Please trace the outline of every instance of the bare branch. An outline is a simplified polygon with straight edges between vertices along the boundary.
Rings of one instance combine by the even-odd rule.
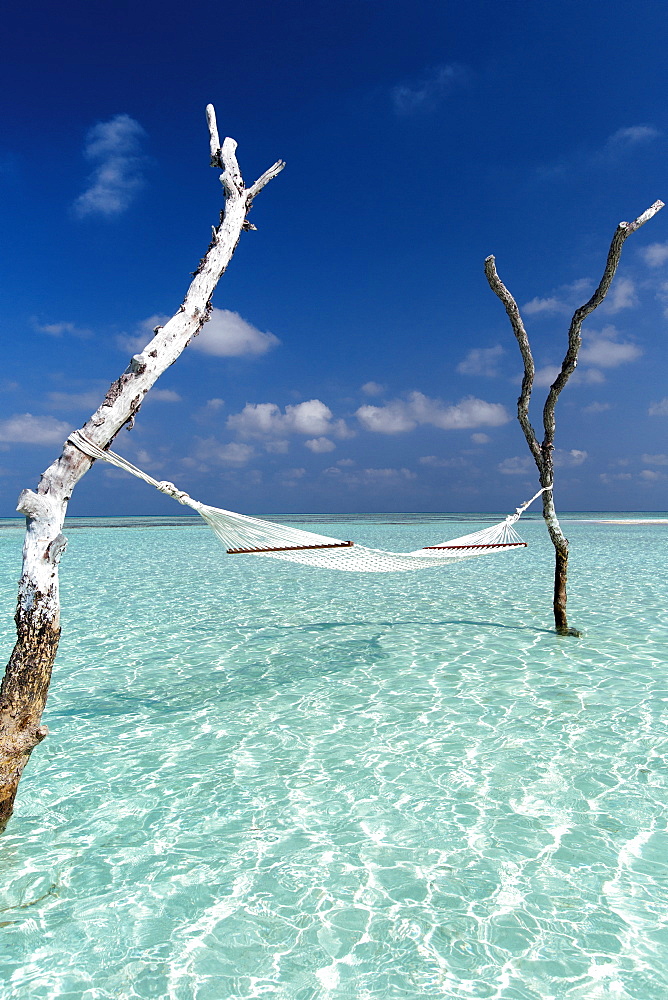
[[[285,162],[280,160],[275,163],[259,177],[250,188],[245,189],[243,180],[236,156],[237,143],[228,136],[224,141],[221,148],[214,106],[210,103],[206,109],[206,114],[210,137],[211,166],[224,169],[221,179],[226,195],[246,193],[246,202],[249,209],[253,200],[257,195],[285,166]],[[250,229],[256,228],[249,224],[244,227]]]
[[[543,411],[543,422],[545,434],[542,447],[544,455],[552,446],[554,441],[555,425],[554,411],[558,397],[575,369],[582,339],[581,332],[583,321],[602,303],[606,296],[616,272],[625,240],[664,207],[664,203],[658,200],[632,223],[621,222],[614,233],[609,250],[604,272],[597,288],[589,300],[575,311],[568,331],[568,346],[560,372],[550,388]]]
[[[266,171],[258,179],[248,190],[248,204],[250,204],[255,196],[275,177],[285,168],[285,161],[280,160],[275,163]]]
[[[542,452],[529,418],[529,406],[535,374],[535,367],[528,338],[518,306],[514,298],[500,279],[496,270],[494,255],[489,255],[485,261],[485,273],[490,287],[503,303],[519,346],[524,366],[524,371],[521,392],[517,405],[518,419],[532,454],[542,476],[543,471]],[[548,485],[541,480],[541,485]]]
[[[206,108],[206,113],[210,136],[210,152],[211,154],[210,165],[214,167],[221,167],[222,163],[220,157],[220,143],[216,120],[215,107],[210,103]]]
[[[662,209],[666,205],[660,200],[658,200],[643,213],[632,223],[621,223],[629,228],[629,234],[635,231],[643,225]]]

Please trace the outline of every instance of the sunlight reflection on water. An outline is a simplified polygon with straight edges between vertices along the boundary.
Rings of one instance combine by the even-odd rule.
[[[404,997],[517,998],[652,998],[666,995],[668,911],[665,739],[668,686],[665,680],[668,592],[665,531],[661,526],[567,523],[572,546],[570,608],[582,640],[559,638],[550,629],[551,551],[540,521],[522,523],[530,549],[421,574],[349,575],[262,561],[227,560],[207,531],[178,518],[79,522],[63,565],[63,637],[45,720],[52,734],[37,750],[23,781],[15,817],[1,842],[0,975],[6,1000],[32,998],[213,1000],[266,996],[303,1000]],[[369,516],[294,521],[382,548],[406,550],[470,530],[475,517]],[[7,653],[21,533],[0,531]]]

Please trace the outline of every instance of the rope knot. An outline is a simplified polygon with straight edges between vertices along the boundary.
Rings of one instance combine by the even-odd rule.
[[[163,493],[172,497],[182,504],[188,505],[192,498],[185,492],[180,490],[172,483],[168,481],[161,481],[157,483],[157,488]]]

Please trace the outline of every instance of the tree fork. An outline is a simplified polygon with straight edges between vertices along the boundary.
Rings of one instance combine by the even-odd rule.
[[[66,441],[61,455],[42,475],[36,491],[24,490],[17,509],[26,516],[26,534],[16,616],[17,640],[0,687],[0,833],[4,830],[12,812],[20,779],[32,751],[48,734],[41,722],[60,636],[60,613],[58,565],[67,543],[62,530],[69,500],[77,482],[92,465],[94,460]],[[253,228],[246,218],[255,197],[286,165],[279,160],[246,189],[236,158],[236,142],[228,136],[220,146],[214,108],[209,104],[207,110],[212,166],[223,170],[220,177],[226,202],[218,227],[214,227],[210,247],[198,267],[181,306],[165,326],[156,328],[153,338],[111,386],[104,400],[82,429],[83,433],[101,448],[107,448],[124,425],[131,426],[145,396],[162,373],[173,364],[210,316],[210,299],[235,250],[242,231]]]
[[[559,396],[576,367],[581,341],[582,323],[603,301],[610,287],[618,266],[625,240],[665,206],[659,199],[632,223],[620,222],[613,236],[602,277],[592,297],[574,312],[568,332],[568,346],[560,371],[550,387],[543,409],[544,438],[540,444],[529,417],[529,407],[535,374],[535,367],[529,340],[516,300],[500,279],[496,270],[494,255],[485,259],[485,273],[491,289],[503,303],[520,350],[524,369],[521,391],[517,405],[517,417],[538,470],[541,487],[553,487],[553,454],[556,425],[555,410]],[[582,635],[578,630],[569,627],[567,617],[567,572],[569,547],[558,520],[554,504],[553,490],[549,489],[543,495],[543,515],[555,552],[555,568],[553,610],[556,630],[561,635]]]

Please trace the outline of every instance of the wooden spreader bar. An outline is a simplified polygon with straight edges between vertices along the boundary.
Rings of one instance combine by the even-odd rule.
[[[344,542],[327,543],[311,545],[299,545],[279,547],[255,548],[248,548],[228,549],[226,554],[248,554],[268,552],[274,552],[304,550],[323,549],[342,547],[352,547],[354,543],[351,541],[342,541]]]
[[[513,547],[527,547],[527,542],[518,542],[516,543],[497,543],[458,545],[447,545],[427,546],[423,549],[436,550],[459,549],[483,549],[490,548]]]

